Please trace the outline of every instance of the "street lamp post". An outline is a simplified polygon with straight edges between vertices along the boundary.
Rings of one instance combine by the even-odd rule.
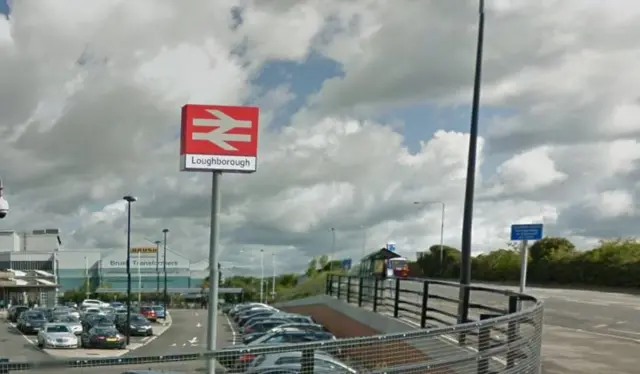
[[[276,276],[275,257],[275,252],[272,252],[272,268],[273,272],[272,277],[272,293],[271,291],[272,300],[275,300],[275,292]]]
[[[160,301],[158,300],[160,293],[160,282],[159,261],[159,253],[161,241],[155,241],[156,247],[156,298],[156,302]]]
[[[264,302],[264,298],[263,300],[264,294],[264,249],[261,249],[261,271],[260,290],[260,301],[261,303]]]
[[[440,271],[441,275],[444,274],[444,235],[445,213],[445,202],[436,202],[441,205],[441,214],[440,237],[440,250],[439,257]],[[414,202],[414,205],[423,205],[429,203],[418,202]]]
[[[331,273],[333,270],[333,265],[335,253],[336,236],[335,232],[335,228],[331,227],[330,230],[332,234],[332,238],[331,255],[329,261],[329,272]]]
[[[475,61],[475,70],[473,88],[473,92],[467,166],[462,231],[460,282],[461,286],[459,295],[458,316],[458,323],[466,323],[468,319],[469,299],[469,294],[467,286],[471,281],[471,255],[473,210],[477,155],[478,127],[481,87],[483,48],[484,38],[485,8],[485,4],[484,0],[479,0],[478,17],[477,47]]]
[[[127,319],[126,340],[126,344],[129,346],[130,342],[131,310],[131,269],[130,265],[131,261],[131,207],[132,203],[138,201],[135,197],[129,195],[122,197],[127,203],[127,260],[126,264],[127,280]]]
[[[163,242],[163,269],[164,279],[163,302],[163,306],[165,318],[166,320],[167,310],[168,297],[167,280],[167,271],[166,267],[167,261],[166,257],[167,255],[167,235],[170,230],[166,228],[162,230],[164,239]]]

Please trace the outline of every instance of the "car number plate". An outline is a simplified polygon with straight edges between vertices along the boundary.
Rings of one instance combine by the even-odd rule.
[[[107,338],[106,341],[110,342],[114,342],[118,340],[115,338]]]

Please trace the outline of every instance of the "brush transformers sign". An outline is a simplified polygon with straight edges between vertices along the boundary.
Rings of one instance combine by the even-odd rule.
[[[181,147],[180,151],[181,163],[181,171],[213,171],[251,173],[256,172],[257,167],[259,107],[251,107],[187,104],[182,107],[181,136]]]

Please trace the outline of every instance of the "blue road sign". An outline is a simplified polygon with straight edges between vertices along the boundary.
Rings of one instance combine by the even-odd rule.
[[[349,271],[351,269],[352,265],[352,259],[343,259],[342,262],[342,267],[345,271]]]
[[[539,240],[543,238],[543,224],[515,224],[511,226],[511,241]]]
[[[392,251],[390,252],[394,252],[396,251],[396,247],[395,243],[388,243],[387,246],[387,250]]]

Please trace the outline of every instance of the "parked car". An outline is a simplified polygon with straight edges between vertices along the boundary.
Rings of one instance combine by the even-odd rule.
[[[93,328],[98,326],[102,326],[115,327],[115,324],[112,318],[102,314],[91,314],[86,316],[81,320],[82,322],[83,331],[87,331]]]
[[[25,305],[14,305],[16,306],[11,306],[8,310],[8,319],[12,322],[16,323],[21,314],[26,311],[29,310],[29,307]]]
[[[38,332],[37,341],[37,346],[41,348],[48,348],[52,349],[59,348],[76,348],[80,347],[80,341],[70,328],[68,325],[60,323],[49,323],[44,326],[42,330]]]
[[[97,326],[82,334],[81,337],[81,346],[87,348],[101,348],[106,349],[111,348],[118,349],[122,349],[126,348],[126,338],[118,332],[115,327],[101,326]]]
[[[155,311],[157,319],[164,319],[166,318],[164,306],[160,305],[155,305],[151,308]]]
[[[279,312],[272,315],[272,318],[284,318],[291,321],[291,322],[302,323],[316,323],[316,322],[312,317],[305,315],[280,311]]]
[[[304,373],[300,365],[291,364],[289,365],[281,365],[270,367],[257,367],[245,372],[247,374],[300,374]],[[314,367],[313,374],[342,374],[348,372],[343,372]]]
[[[98,308],[106,306],[110,306],[109,305],[108,303],[105,303],[99,300],[93,299],[86,299],[82,301],[81,306],[82,307],[94,307]]]
[[[263,319],[261,318],[257,319],[253,319],[247,323],[244,327],[240,328],[240,334],[245,335],[255,333],[263,333],[268,331],[276,327],[281,325],[290,323],[290,321],[283,319],[275,319],[268,317]]]
[[[153,329],[151,323],[144,316],[137,314],[132,314],[131,316],[130,325],[127,325],[126,315],[118,315],[116,322],[116,328],[122,333],[126,335],[129,330],[131,336],[153,336]]]
[[[237,304],[233,307],[231,309],[228,313],[230,317],[233,317],[240,312],[246,309],[248,309],[254,307],[270,307],[269,305],[261,303],[254,302],[250,302],[250,303]]]
[[[140,314],[149,320],[149,321],[156,322],[158,317],[153,307],[149,306],[143,306],[139,308],[139,314]]]
[[[242,337],[243,344],[248,344],[253,341],[266,334],[278,331],[281,329],[290,328],[294,328],[302,330],[306,330],[331,333],[323,325],[317,324],[291,323],[285,320],[285,322],[266,331],[253,331],[247,334]]]
[[[308,331],[301,330],[293,328],[281,329],[265,335],[257,339],[246,345],[247,348],[250,348],[261,345],[288,344],[301,343],[328,340],[336,340],[335,336],[329,333]],[[256,356],[249,353],[242,354],[237,350],[238,346],[234,346],[236,352],[231,351],[219,360],[222,365],[228,368],[239,370],[246,370]]]
[[[44,326],[48,321],[43,313],[28,311],[24,311],[20,316],[17,321],[16,326],[19,331],[26,335],[31,334],[37,334]]]
[[[294,351],[292,352],[281,352],[269,354],[259,355],[255,357],[249,366],[249,370],[257,368],[268,368],[282,366],[290,367],[294,365],[301,368],[302,360],[302,351]],[[338,374],[354,374],[358,371],[325,352],[315,351],[313,357],[314,369],[326,370]]]
[[[230,315],[234,321],[236,321],[244,314],[250,313],[255,311],[272,310],[276,308],[264,305],[252,305],[250,306],[241,308],[234,313],[230,313]]]
[[[68,315],[64,316],[59,316],[55,318],[52,322],[57,323],[59,323],[67,325],[74,334],[79,335],[83,332],[83,328],[82,324],[79,319],[71,315]]]
[[[261,319],[265,319],[270,317],[275,314],[276,314],[277,310],[260,310],[262,311],[258,311],[250,313],[244,314],[239,318],[237,322],[238,326],[242,327],[246,325],[248,322],[252,321],[256,321],[261,318]]]

